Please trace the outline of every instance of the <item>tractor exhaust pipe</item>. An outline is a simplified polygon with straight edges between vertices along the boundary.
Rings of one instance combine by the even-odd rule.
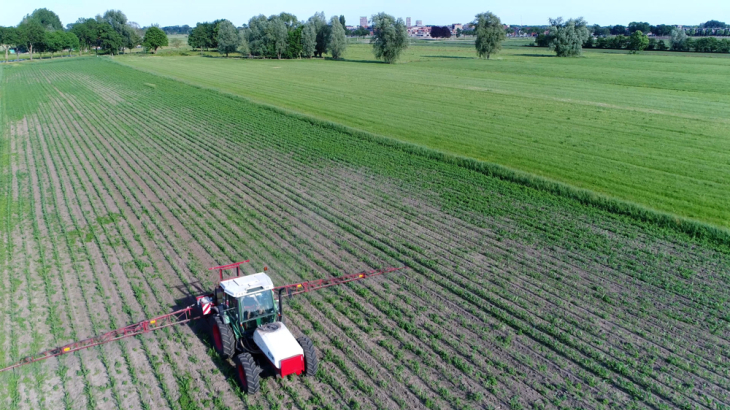
[[[282,322],[283,322],[283,296],[282,294],[285,289],[286,288],[282,288],[280,289],[279,290],[278,295],[279,301],[278,299],[279,305],[279,321]]]

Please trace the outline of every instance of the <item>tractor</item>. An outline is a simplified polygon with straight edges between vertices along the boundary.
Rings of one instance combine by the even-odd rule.
[[[236,367],[236,376],[244,393],[255,394],[260,388],[260,376],[265,368],[273,370],[277,377],[285,377],[292,374],[312,376],[316,374],[318,362],[312,341],[305,336],[295,338],[283,322],[281,297],[278,306],[275,302],[274,286],[270,277],[264,272],[222,280],[218,284],[213,294],[199,297],[198,303],[204,315],[209,315],[210,332],[213,345],[218,354],[225,359],[233,357]]]

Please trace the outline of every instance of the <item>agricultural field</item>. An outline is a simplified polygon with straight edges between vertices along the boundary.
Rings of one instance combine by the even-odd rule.
[[[726,243],[702,241],[673,230],[615,214],[421,155],[319,121],[291,115],[239,98],[142,72],[104,59],[88,58],[1,67],[0,218],[3,246],[0,282],[0,368],[28,355],[188,305],[191,296],[212,288],[215,278],[206,267],[251,258],[248,274],[268,266],[276,285],[390,266],[408,265],[407,271],[295,297],[285,303],[285,319],[295,335],[308,334],[322,360],[317,377],[268,378],[257,396],[243,396],[235,381],[232,364],[215,355],[202,320],[0,373],[0,407],[18,409],[234,409],[424,409],[537,409],[548,408],[727,409],[730,401],[730,249]]]
[[[730,227],[730,140],[727,133],[730,108],[730,56],[650,52],[637,55],[607,50],[585,50],[583,59],[554,59],[547,49],[525,47],[525,40],[506,41],[505,50],[490,61],[477,60],[470,41],[448,41],[414,44],[398,65],[377,64],[367,44],[350,45],[345,61],[295,60],[244,61],[237,59],[186,57],[128,57],[117,59],[124,64],[200,86],[247,97],[252,100],[449,153],[495,163],[647,207],[726,228]]]

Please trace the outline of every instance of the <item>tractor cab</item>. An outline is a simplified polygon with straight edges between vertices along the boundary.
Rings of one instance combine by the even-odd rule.
[[[273,283],[267,274],[262,273],[223,280],[216,289],[215,297],[219,307],[223,312],[236,333],[240,336],[251,333],[260,326],[270,323],[276,322],[278,312],[273,293]]]

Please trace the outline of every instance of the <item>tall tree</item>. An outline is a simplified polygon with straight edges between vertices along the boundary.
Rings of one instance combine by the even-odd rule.
[[[396,19],[392,16],[382,12],[372,16],[372,23],[374,34],[371,41],[376,58],[381,59],[387,63],[394,63],[408,46],[408,38],[407,29],[402,19]]]
[[[284,22],[288,31],[290,31],[300,25],[300,23],[295,15],[289,13],[283,12],[278,15],[278,18]]]
[[[63,50],[65,42],[65,33],[62,31],[46,31],[44,40],[45,50],[51,53],[51,60],[55,53]]]
[[[105,22],[111,25],[118,34],[122,35],[123,29],[127,24],[128,20],[125,14],[120,10],[107,10],[102,16],[98,15],[96,18],[98,22]]]
[[[143,39],[138,33],[136,29],[130,25],[125,27],[123,36],[123,48],[127,48],[131,50],[142,43]]]
[[[727,24],[723,22],[716,20],[711,20],[701,24],[700,25],[701,28],[723,28],[723,29],[727,27]]]
[[[90,18],[89,19],[79,18],[70,31],[72,33],[76,35],[81,45],[85,46],[87,50],[96,44],[98,37],[98,27],[99,23],[94,19]]]
[[[549,19],[551,25],[549,35],[550,39],[549,48],[556,52],[557,56],[562,57],[571,57],[580,56],[582,52],[582,45],[590,35],[585,22],[584,18],[570,19],[564,22],[562,18]]]
[[[224,20],[219,23],[217,43],[218,41],[218,52],[228,57],[230,53],[235,52],[239,45],[239,39],[238,32],[233,24],[229,20]]]
[[[33,53],[34,47],[42,46],[45,39],[45,29],[37,20],[30,19],[18,25],[17,29],[19,40],[19,42],[27,46],[30,53],[30,60],[33,61]]]
[[[153,26],[148,28],[142,41],[143,46],[148,49],[152,49],[155,54],[159,47],[166,46],[168,45],[168,38],[165,32],[157,27]]]
[[[8,57],[9,49],[16,46],[20,43],[17,29],[14,27],[0,27],[0,44],[3,48],[5,53],[5,62],[8,62]]]
[[[344,15],[340,15],[339,18],[340,23],[344,29],[345,27],[346,29],[346,20]]]
[[[302,34],[304,26],[300,25],[296,25],[298,26],[288,32],[286,58],[301,58],[302,52]]]
[[[342,58],[347,47],[347,41],[345,29],[336,15],[331,18],[331,32],[328,45],[328,51],[331,55],[333,59],[338,59]]]
[[[474,23],[476,36],[475,45],[478,57],[489,59],[492,54],[497,53],[501,50],[502,44],[506,37],[504,27],[500,19],[494,14],[490,12],[476,14]]]
[[[45,30],[63,30],[63,26],[57,14],[52,11],[44,8],[34,10],[31,14],[25,16],[21,24],[30,21],[35,21],[41,25]]]
[[[260,56],[265,58],[268,54],[269,46],[269,39],[267,35],[268,31],[269,20],[263,15],[253,16],[249,21],[247,33],[248,37],[248,42],[251,54],[256,56]]]
[[[430,32],[430,36],[433,38],[450,38],[451,36],[451,31],[448,27],[444,26],[432,26]]]
[[[103,22],[97,26],[97,44],[103,50],[107,50],[112,56],[118,53],[124,42],[123,38],[109,23]]]
[[[249,46],[248,40],[247,29],[242,29],[238,31],[239,42],[238,49],[238,50],[241,55],[246,56],[250,55],[251,53]]]
[[[276,55],[278,59],[281,59],[281,55],[286,51],[288,34],[285,23],[277,16],[272,16],[269,21],[267,33],[274,55]]]
[[[649,44],[649,38],[640,30],[636,30],[631,34],[629,42],[629,47],[630,53],[635,54],[640,52],[647,48]]]
[[[99,22],[104,22],[110,24],[123,40],[120,49],[136,47],[141,42],[141,38],[135,29],[130,24],[125,14],[120,10],[107,10],[102,17],[97,15],[96,20]]]
[[[631,22],[628,27],[629,32],[633,34],[634,32],[638,31],[642,31],[642,33],[649,33],[651,30],[651,26],[649,23],[645,22]]]
[[[659,25],[651,27],[651,31],[654,35],[659,36],[670,36],[673,29],[673,26],[662,24]]]
[[[316,42],[315,51],[314,55],[320,57],[327,51],[327,46],[329,41],[330,27],[327,23],[324,12],[318,12],[309,18],[309,22],[313,24],[316,32]]]
[[[671,49],[675,51],[689,51],[688,42],[688,38],[686,32],[682,29],[675,28],[671,34]]]
[[[308,58],[310,58],[314,56],[316,49],[316,30],[313,23],[311,21],[304,24],[301,36],[302,46],[302,55]]]
[[[202,55],[203,48],[207,48],[206,33],[206,29],[205,24],[209,23],[197,23],[196,27],[192,29],[188,37],[188,45],[194,48],[199,48]]]
[[[80,42],[78,37],[73,33],[69,31],[64,33],[63,48],[68,49],[69,53],[69,58],[73,50],[79,50],[79,56],[81,55],[80,50]]]
[[[610,34],[615,35],[624,35],[626,31],[626,27],[622,25],[616,25],[610,28]]]

